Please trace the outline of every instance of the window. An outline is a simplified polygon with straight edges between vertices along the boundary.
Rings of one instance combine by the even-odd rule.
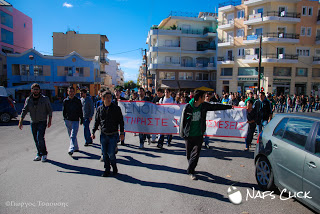
[[[240,10],[238,11],[237,12],[237,18],[240,19],[244,18],[245,13],[244,10]]]
[[[196,80],[202,81],[200,80],[207,81],[209,80],[209,74],[207,73],[196,73]]]
[[[2,11],[0,11],[1,20],[1,24],[2,24],[8,27],[13,28],[13,17],[10,15]]]
[[[314,122],[309,120],[298,118],[300,119],[294,118],[290,118],[288,122],[287,123],[283,137],[283,139],[290,143],[291,143],[299,147],[304,148],[305,144],[306,144],[307,138],[312,127]]]
[[[308,10],[308,15],[311,16],[313,15],[313,7],[309,7]]]
[[[78,76],[83,77],[84,76],[84,72],[82,71],[84,71],[83,67],[77,67],[76,70],[75,74],[74,75],[74,76]]]
[[[274,67],[273,75],[276,76],[291,76],[291,67]]]
[[[320,77],[320,68],[312,68],[312,77]]]
[[[308,69],[309,68],[296,68],[296,76],[307,77]]]
[[[1,28],[1,41],[5,43],[13,45],[13,32],[9,31],[5,29]]]
[[[166,56],[165,59],[166,64],[167,63],[171,63],[172,61],[172,57],[170,56]]]
[[[191,72],[179,72],[179,80],[192,80],[193,78],[192,74],[194,73]]]
[[[172,45],[172,40],[165,40],[165,46],[167,47],[171,47]]]
[[[320,49],[316,49],[315,52],[316,56],[320,56]]]
[[[256,35],[259,36],[263,34],[263,28],[257,28],[256,30],[255,28]]]
[[[20,65],[20,75],[30,75],[30,70],[29,65]]]
[[[297,54],[300,56],[310,56],[310,49],[308,48],[298,48],[297,50]]]
[[[175,72],[160,72],[159,75],[160,79],[167,80],[175,80]]]
[[[258,73],[258,67],[239,67],[238,70],[238,76],[251,76],[256,75],[257,77]],[[264,69],[265,68],[261,67],[261,73],[264,73]]]
[[[275,137],[282,138],[282,137],[284,133],[285,128],[288,120],[288,118],[284,118],[284,120],[283,118],[279,124],[278,124],[273,133],[274,138]]]
[[[305,27],[301,27],[301,36],[305,36],[305,34],[306,28]]]
[[[73,76],[73,71],[72,67],[65,67],[65,72],[67,75],[68,76]]]
[[[237,37],[244,37],[244,30],[242,29],[238,29],[237,32]]]
[[[232,76],[233,70],[233,68],[221,68],[221,76]]]
[[[34,76],[43,76],[43,66],[41,65],[35,65],[33,66],[34,70]]]
[[[245,56],[245,49],[243,48],[239,48],[238,51],[238,56]]]
[[[216,72],[213,72],[211,76],[211,80],[214,81],[216,81],[217,77],[216,78],[217,74]]]
[[[312,29],[313,28],[309,27],[307,29],[307,36],[309,36],[310,37],[312,33]]]
[[[302,7],[302,15],[305,16],[307,15],[307,7]]]

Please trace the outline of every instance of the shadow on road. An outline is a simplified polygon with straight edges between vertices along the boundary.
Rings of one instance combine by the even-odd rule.
[[[10,122],[6,123],[1,123],[0,121],[0,126],[17,126],[18,128],[19,120],[11,120]],[[30,125],[30,122],[28,121],[23,121],[23,125]]]
[[[150,187],[157,188],[165,189],[181,193],[200,196],[205,197],[214,198],[221,201],[225,202],[230,203],[229,200],[222,195],[218,193],[198,189],[190,187],[183,186],[175,184],[164,183],[160,183],[147,181],[143,181],[132,177],[132,176],[121,174],[120,174],[115,178],[119,180],[127,183],[138,184],[142,186],[146,186]]]
[[[100,158],[101,157],[95,154],[89,153],[84,151],[80,151],[78,152],[85,155],[88,157],[80,156],[75,156],[77,155],[74,155],[78,153],[73,153],[75,154],[71,157],[76,160],[81,159],[88,159],[99,160]]]
[[[104,171],[89,168],[76,166],[71,165],[47,159],[49,160],[47,162],[54,165],[67,170],[72,170],[70,171],[65,171],[57,170],[57,172],[65,173],[76,174],[88,175],[92,176],[96,176],[100,177],[103,172]]]

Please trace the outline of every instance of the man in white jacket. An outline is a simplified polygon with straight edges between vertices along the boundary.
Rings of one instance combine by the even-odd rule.
[[[159,104],[174,104],[176,103],[173,97],[171,97],[170,91],[169,89],[165,89],[165,96],[159,100]],[[161,149],[163,148],[164,139],[164,135],[160,135],[158,142],[158,143],[157,147]],[[167,145],[170,146],[171,146],[172,135],[167,135]]]

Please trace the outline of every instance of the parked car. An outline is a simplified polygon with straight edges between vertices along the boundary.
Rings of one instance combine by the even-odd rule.
[[[14,102],[10,97],[6,96],[0,96],[0,122],[5,122],[5,123],[9,122],[12,118],[16,118],[18,115],[17,110],[16,110]]]
[[[313,198],[304,197],[296,197],[300,201],[320,213],[320,124],[320,115],[314,113],[311,117],[299,114],[280,114],[275,116],[259,135],[258,138],[254,158],[256,169],[255,174],[258,185],[264,190],[272,190],[275,186],[281,191],[291,192],[291,194],[301,192],[305,193],[309,192],[308,196]]]

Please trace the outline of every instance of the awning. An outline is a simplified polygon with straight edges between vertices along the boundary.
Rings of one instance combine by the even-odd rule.
[[[195,88],[195,90],[209,91],[214,91],[214,89],[202,86],[203,87]]]
[[[179,89],[178,82],[173,80],[162,80],[161,88],[177,89]]]
[[[180,88],[183,89],[194,89],[202,87],[211,88],[212,88],[212,87],[208,81],[179,81]]]

